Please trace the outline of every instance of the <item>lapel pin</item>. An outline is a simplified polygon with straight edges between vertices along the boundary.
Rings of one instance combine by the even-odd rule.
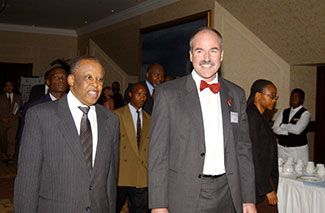
[[[228,99],[227,102],[228,106],[231,107],[231,99]]]

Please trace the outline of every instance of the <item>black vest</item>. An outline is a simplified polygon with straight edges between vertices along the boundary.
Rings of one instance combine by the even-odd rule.
[[[298,135],[289,133],[289,135],[278,135],[279,143],[281,145],[287,147],[296,147],[305,145],[308,143],[307,140],[307,127],[302,133]],[[283,124],[287,124],[291,123],[292,124],[296,124],[300,118],[301,116],[306,110],[305,108],[301,108],[292,118],[289,123],[290,108],[283,110],[283,117],[282,122]]]

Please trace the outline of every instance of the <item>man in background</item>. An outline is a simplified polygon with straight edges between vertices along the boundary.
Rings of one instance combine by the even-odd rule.
[[[120,92],[120,86],[119,82],[115,81],[112,84],[113,97],[114,103],[114,109],[117,109],[123,106],[123,97],[121,93]]]
[[[65,95],[68,88],[67,79],[67,72],[61,67],[57,66],[50,69],[45,76],[46,76],[46,84],[48,88],[48,93],[43,95],[40,97],[36,97],[30,101],[25,104],[22,111],[21,123],[20,125],[18,137],[19,139],[19,146],[20,144],[21,137],[25,123],[25,118],[27,110],[31,107],[35,105],[50,101],[54,101],[59,99],[63,97]]]
[[[286,160],[288,157],[292,157],[296,160],[304,160],[305,164],[309,161],[308,150],[307,131],[307,127],[310,121],[311,113],[303,107],[303,105],[305,94],[302,89],[297,88],[292,90],[290,98],[290,108],[285,109],[280,113],[273,126],[273,130],[275,134],[277,134],[279,140],[278,147],[278,156]]]
[[[144,85],[145,85],[148,91],[148,97],[146,102],[143,107],[143,110],[147,112],[150,116],[151,115],[154,103],[154,100],[155,90],[160,84],[164,82],[164,71],[163,66],[157,63],[153,63],[149,65],[149,66],[146,73],[146,80],[140,82]],[[125,104],[129,103],[129,95],[128,95],[131,87],[127,88],[124,94],[124,100]]]
[[[4,94],[0,94],[0,136],[2,153],[4,158],[4,162],[7,166],[11,166],[13,164],[13,160],[15,152],[16,140],[18,125],[19,118],[21,115],[20,109],[23,105],[21,96],[17,94],[14,94],[14,85],[12,81],[6,81],[4,89]]]
[[[119,124],[118,117],[111,111],[96,103],[102,91],[104,74],[103,66],[98,59],[90,56],[82,56],[73,60],[67,81],[71,91],[59,100],[36,105],[27,111],[25,126],[23,132],[18,164],[18,173],[15,180],[14,195],[14,208],[16,213],[30,213],[41,212],[51,213],[112,212],[116,212],[116,190],[117,180],[119,137]]]
[[[129,212],[146,213],[148,212],[148,197],[147,166],[150,120],[150,115],[143,110],[142,108],[147,99],[148,93],[146,88],[142,83],[137,83],[132,85],[129,95],[130,99],[130,103],[127,105],[114,111],[119,116],[120,122],[120,144],[119,167],[117,194],[117,212],[120,212],[127,197],[128,199],[128,208]]]

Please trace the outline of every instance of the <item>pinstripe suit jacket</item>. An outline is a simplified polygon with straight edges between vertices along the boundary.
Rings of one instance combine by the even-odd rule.
[[[23,131],[21,147],[18,166],[18,173],[15,181],[14,200],[15,213],[32,213],[39,212],[54,213],[106,212],[115,213],[116,197],[116,184],[117,180],[119,123],[118,118],[115,114],[100,105],[96,105],[96,110],[98,126],[98,142],[94,167],[91,175],[89,175],[80,143],[79,136],[77,130],[67,103],[67,95],[60,99],[60,100],[37,105],[29,109],[26,116],[25,126]]]

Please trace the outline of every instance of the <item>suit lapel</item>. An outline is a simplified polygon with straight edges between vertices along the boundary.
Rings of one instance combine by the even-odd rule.
[[[196,131],[197,131],[197,136],[200,142],[202,143],[199,143],[199,149],[201,150],[205,150],[205,141],[203,120],[201,106],[197,88],[191,74],[190,74],[186,77],[185,84],[185,88],[184,86],[185,92],[183,102],[184,106],[186,106],[186,111],[187,111],[186,115],[190,115],[191,117],[191,121],[192,129]]]
[[[127,135],[129,139],[131,147],[132,147],[135,153],[139,156],[139,151],[136,139],[135,128],[134,128],[132,116],[130,111],[128,105],[124,108],[124,116],[122,117],[123,123],[127,132]]]
[[[221,77],[219,77],[220,87],[220,97],[222,112],[223,124],[224,142],[225,147],[226,149],[227,142],[229,139],[229,138],[231,131],[230,115],[231,111],[231,101],[234,99],[230,96],[229,91],[229,90],[224,81]]]
[[[58,107],[57,112],[60,119],[60,120],[57,125],[58,129],[62,132],[63,137],[67,143],[70,148],[71,152],[75,155],[80,163],[80,165],[86,170],[84,171],[88,171],[88,170],[80,142],[80,140],[74,121],[67,102],[67,95],[64,96],[64,97],[59,100],[58,101]]]
[[[141,131],[140,147],[139,151],[140,150],[139,156],[142,152],[145,147],[147,147],[146,141],[150,141],[145,137],[148,137],[149,136],[150,124],[150,118],[147,114],[143,113],[143,123]]]
[[[106,121],[109,119],[107,115],[98,107],[96,106],[97,125],[98,133],[98,139],[96,153],[94,166],[92,174],[94,174],[97,169],[98,162],[100,162],[103,157],[104,154],[107,154],[107,150],[106,150],[109,145],[107,144],[108,138],[111,134],[113,132],[112,127],[111,125],[105,125],[109,122]]]

